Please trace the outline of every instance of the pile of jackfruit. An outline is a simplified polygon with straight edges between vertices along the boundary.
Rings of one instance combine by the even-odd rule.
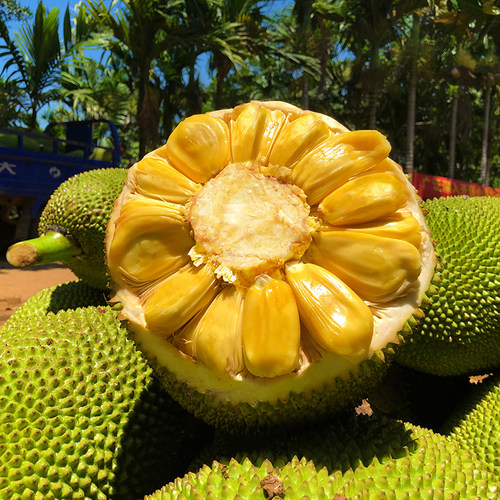
[[[0,498],[13,499],[175,499],[499,498],[500,490],[500,374],[500,198],[449,197],[422,202],[400,167],[390,157],[390,143],[377,131],[350,131],[332,118],[284,103],[254,101],[229,109],[188,117],[178,125],[164,144],[128,169],[92,170],[69,179],[54,192],[40,219],[40,237],[12,245],[6,256],[17,267],[62,260],[80,279],[41,291],[16,310],[0,330]]]

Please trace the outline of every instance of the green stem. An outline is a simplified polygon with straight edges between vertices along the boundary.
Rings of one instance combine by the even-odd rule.
[[[36,238],[19,242],[9,247],[6,256],[9,263],[16,267],[22,267],[46,264],[60,261],[63,262],[68,261],[80,254],[82,250],[76,244],[72,238],[54,230],[49,230],[43,236]]]

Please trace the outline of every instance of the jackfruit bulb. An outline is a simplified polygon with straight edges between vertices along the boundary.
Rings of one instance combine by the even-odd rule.
[[[145,156],[129,170],[127,180],[110,217],[106,237],[107,264],[114,287],[114,300],[122,304],[121,318],[126,319],[132,332],[171,394],[201,419],[229,429],[289,421],[329,411],[359,397],[364,388],[382,374],[393,347],[409,329],[409,320],[417,310],[432,277],[435,264],[433,245],[415,191],[396,163],[389,159],[390,145],[383,135],[373,130],[351,132],[328,116],[300,109],[283,102],[252,102],[229,109],[188,117],[177,126],[163,146]]]

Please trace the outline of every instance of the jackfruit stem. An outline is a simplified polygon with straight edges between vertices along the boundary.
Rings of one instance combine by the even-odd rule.
[[[13,267],[23,267],[39,265],[57,262],[66,262],[81,254],[82,250],[71,237],[54,230],[49,230],[42,236],[36,238],[15,243],[8,248],[6,255],[7,260]]]

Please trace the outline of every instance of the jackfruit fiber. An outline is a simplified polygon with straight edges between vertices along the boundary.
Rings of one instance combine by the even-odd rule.
[[[461,449],[455,441],[426,429],[376,415],[356,415],[353,411],[330,421],[318,422],[315,427],[301,428],[300,432],[276,434],[261,440],[243,436],[238,439],[227,439],[227,435],[216,431],[211,451],[207,450],[201,455],[207,462],[145,498],[149,500],[220,498],[309,498],[471,498],[498,498],[499,481],[471,451]]]
[[[102,499],[111,498],[140,498],[183,473],[187,465],[211,431],[183,410],[169,397],[152,375],[150,367],[117,319],[118,312],[107,306],[94,306],[50,312],[46,310],[57,302],[61,306],[74,305],[78,292],[83,290],[82,303],[89,299],[85,285],[75,284],[70,287],[62,286],[38,294],[39,305],[32,298],[0,330],[0,498],[10,499],[33,498],[53,499],[72,498]],[[63,289],[69,294],[58,294]]]
[[[500,197],[449,197],[425,201],[422,208],[427,211],[426,220],[436,244],[436,250],[440,264],[437,269],[432,285],[427,292],[428,301],[422,307],[424,316],[404,346],[396,353],[399,363],[419,370],[438,375],[478,374],[500,365]]]
[[[127,169],[117,168],[91,170],[75,175],[60,185],[51,196],[41,215],[38,230],[40,235],[52,228],[66,235],[70,236],[81,250],[81,254],[64,262],[73,272],[79,278],[95,288],[106,289],[108,285],[106,273],[104,246],[105,229],[112,207],[122,188],[127,174]]]
[[[334,410],[356,400],[383,373],[395,347],[408,332],[433,274],[435,263],[433,247],[417,195],[398,165],[388,158],[390,144],[378,131],[349,131],[332,118],[283,103],[253,101],[234,108],[188,117],[177,126],[165,144],[130,168],[127,180],[112,212],[106,234],[106,257],[116,302],[123,308],[119,319],[126,319],[135,339],[171,395],[199,418],[230,431],[305,420]]]

